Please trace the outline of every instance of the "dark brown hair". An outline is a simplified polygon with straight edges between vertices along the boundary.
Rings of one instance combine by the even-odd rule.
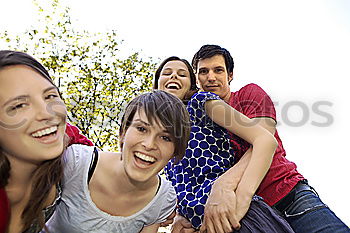
[[[232,57],[228,50],[217,45],[203,45],[195,54],[192,60],[192,66],[195,73],[197,72],[198,64],[199,61],[203,59],[210,58],[216,55],[221,55],[223,56],[225,60],[226,70],[228,74],[232,73],[234,68],[234,62]]]
[[[119,138],[123,138],[132,121],[136,112],[142,110],[144,111],[150,123],[159,122],[165,127],[174,140],[175,148],[174,157],[175,155],[175,162],[181,160],[185,153],[190,132],[190,122],[189,115],[184,105],[179,98],[167,92],[159,90],[155,90],[152,92],[143,94],[133,99],[126,107],[121,122],[119,133]],[[123,143],[120,139],[120,147],[123,148]]]
[[[33,172],[33,183],[29,201],[23,211],[22,216],[24,225],[23,230],[28,229],[33,224],[38,224],[41,230],[44,226],[45,222],[43,211],[42,211],[45,207],[44,205],[53,186],[58,185],[63,175],[61,156],[45,161]],[[40,73],[42,77],[48,80],[51,84],[55,86],[47,71],[37,60],[25,53],[16,51],[4,50],[0,50],[0,70],[5,67],[16,65],[25,65]],[[0,188],[7,186],[10,173],[11,165],[6,156],[2,153],[0,144],[0,173],[1,175]]]

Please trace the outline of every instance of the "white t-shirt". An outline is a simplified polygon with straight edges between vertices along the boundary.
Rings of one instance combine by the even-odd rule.
[[[140,232],[144,226],[147,226],[165,221],[168,216],[172,213],[176,206],[176,193],[170,182],[163,178],[160,179],[160,186],[157,193],[151,201],[140,211],[130,216],[125,217],[121,216],[113,216],[97,208],[91,198],[87,182],[88,172],[92,157],[94,147],[79,145],[73,145],[68,147],[64,154],[64,176],[62,185],[63,187],[62,199],[52,217],[47,223],[48,229],[50,233],[84,233],[89,232],[104,233],[108,232],[133,233]]]

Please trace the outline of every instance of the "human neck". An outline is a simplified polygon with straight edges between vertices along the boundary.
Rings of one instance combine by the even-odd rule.
[[[10,175],[8,185],[9,187],[14,186],[19,186],[26,187],[30,185],[33,177],[33,172],[37,169],[39,165],[27,162],[20,160],[14,159],[10,157],[9,156],[10,166],[11,164]]]
[[[123,163],[120,159],[120,152],[116,155],[115,153],[111,154],[102,152],[100,158],[98,165],[97,163],[95,181],[101,185],[107,184],[106,188],[108,188],[111,193],[122,195],[130,195],[130,193],[134,194],[138,193],[140,194],[144,192],[148,192],[158,185],[158,177],[155,177],[146,182],[136,182],[130,178],[126,173],[124,168]],[[95,180],[93,176],[92,181]]]
[[[12,207],[14,207],[18,205],[23,206],[28,200],[31,191],[33,178],[32,180],[32,176],[34,169],[35,171],[35,167],[31,166],[20,166],[16,163],[11,162],[11,166],[10,175],[8,182],[8,183],[5,188],[8,197],[10,201]]]
[[[226,89],[228,90],[223,91],[221,95],[220,94],[220,98],[226,102],[227,103],[229,103],[231,95],[231,93],[230,89]]]
[[[158,187],[159,182],[159,178],[156,176],[152,177],[151,179],[146,182],[138,182],[134,180],[130,179],[131,178],[127,175],[123,166],[121,166],[115,171],[116,173],[116,177],[119,177],[119,179],[115,181],[121,186],[118,187],[123,187],[122,191],[125,193],[140,193],[149,192],[156,187]],[[120,165],[122,165],[121,162]]]

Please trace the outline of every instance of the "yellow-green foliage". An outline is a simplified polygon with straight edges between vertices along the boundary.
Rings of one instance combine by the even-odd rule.
[[[122,42],[118,37],[115,30],[94,33],[74,27],[69,12],[69,7],[62,6],[58,0],[53,0],[45,7],[35,1],[38,11],[38,23],[21,34],[14,34],[7,31],[0,33],[0,40],[7,48],[26,52],[40,61],[49,71],[52,77],[59,88],[66,103],[69,114],[68,118],[71,123],[79,127],[84,135],[91,139],[98,147],[118,150],[119,115],[125,104],[134,97],[151,89],[152,81],[155,65],[151,58],[141,58],[137,52],[123,57],[120,51]]]

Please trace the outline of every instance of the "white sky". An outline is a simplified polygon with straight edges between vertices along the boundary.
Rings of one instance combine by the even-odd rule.
[[[343,221],[350,225],[350,204],[348,195],[350,174],[349,161],[349,109],[350,91],[348,87],[350,76],[350,0],[246,0],[179,0],[175,1],[159,0],[132,0],[126,1],[104,0],[94,1],[73,0],[67,1],[72,10],[72,20],[78,20],[79,27],[90,30],[101,31],[108,29],[116,29],[124,43],[121,45],[129,51],[142,51],[142,55],[162,59],[172,55],[176,55],[190,60],[202,44],[215,43],[227,48],[233,56],[235,61],[234,80],[230,86],[233,91],[253,81],[263,87],[277,104],[276,108],[280,122],[278,129],[287,153],[287,158],[297,163],[298,169],[318,191],[321,197]],[[33,24],[36,14],[30,0],[15,0],[9,1],[1,0],[0,30],[10,29],[19,32]],[[323,123],[328,119],[312,111],[312,105],[320,101],[327,101],[333,104],[320,106],[320,110],[333,117],[333,123],[327,127],[318,127],[311,125],[313,121]],[[306,106],[303,110],[295,105],[289,108],[288,114],[281,121],[281,112],[292,101],[302,102]],[[291,127],[287,121],[300,122],[303,118],[308,121],[300,127]]]

